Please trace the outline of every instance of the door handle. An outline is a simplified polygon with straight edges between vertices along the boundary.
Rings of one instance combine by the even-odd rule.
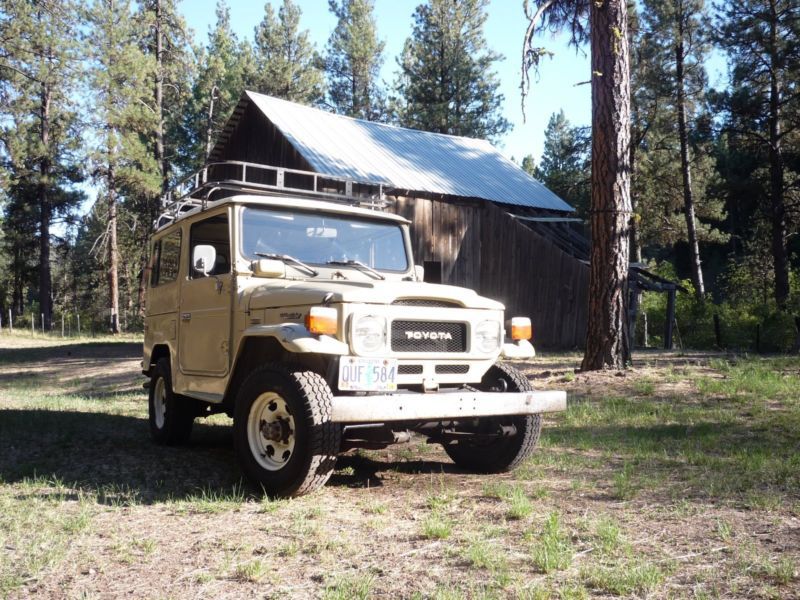
[[[181,314],[181,320],[184,321],[190,321],[191,319],[191,313],[186,312]]]

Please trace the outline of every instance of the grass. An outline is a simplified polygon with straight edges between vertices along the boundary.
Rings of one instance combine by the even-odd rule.
[[[353,575],[341,576],[334,580],[335,581],[324,589],[323,600],[367,600],[370,596],[375,581],[374,576],[368,574],[366,575]]]
[[[139,348],[129,341],[0,338],[0,597],[61,595],[91,597],[109,592],[157,597],[210,596],[224,588],[232,596],[355,598],[371,597],[584,599],[599,597],[783,598],[800,596],[797,550],[790,525],[800,516],[800,400],[800,358],[722,360],[696,365],[639,366],[622,377],[587,376],[559,366],[551,384],[569,389],[569,411],[548,416],[538,452],[513,473],[480,476],[454,468],[435,444],[353,453],[341,462],[330,485],[316,495],[292,500],[272,500],[242,482],[224,415],[197,424],[191,444],[174,449],[149,443],[145,397],[137,370]]]
[[[562,528],[561,519],[557,512],[552,512],[545,520],[539,531],[532,534],[533,539],[530,549],[530,557],[535,568],[542,573],[549,573],[554,571],[563,570],[570,566],[574,553],[572,544],[569,538]]]
[[[581,577],[589,587],[602,592],[619,596],[643,596],[655,590],[663,581],[666,573],[658,566],[651,562],[623,562],[610,567],[596,565],[581,571]]]
[[[449,538],[453,530],[453,520],[437,511],[433,511],[425,517],[422,522],[421,531],[422,536],[427,539],[435,539],[437,540]]]

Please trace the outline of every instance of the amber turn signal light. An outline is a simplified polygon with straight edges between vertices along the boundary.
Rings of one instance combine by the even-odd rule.
[[[316,334],[332,335],[336,334],[338,326],[338,311],[334,308],[317,306],[311,308],[306,316],[305,323],[306,327],[311,333]]]
[[[529,340],[532,336],[532,327],[531,320],[526,317],[515,317],[511,319],[511,336],[513,340]]]

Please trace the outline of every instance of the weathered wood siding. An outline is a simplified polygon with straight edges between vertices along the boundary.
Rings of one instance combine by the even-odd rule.
[[[309,171],[313,170],[309,164],[286,139],[284,135],[253,105],[249,104],[246,108],[235,129],[222,150],[219,160],[235,160]]]
[[[480,205],[467,202],[454,202],[421,198],[399,197],[395,202],[391,210],[411,221],[411,236],[415,260],[419,265],[426,261],[437,261],[442,263],[442,283],[473,288],[477,289],[480,283],[481,255],[480,249],[481,245],[480,218],[483,209]]]
[[[507,316],[530,316],[534,326],[534,343],[541,346],[563,348],[582,347],[585,342],[587,318],[589,267],[561,250],[546,238],[534,232],[494,204],[488,203],[481,222],[482,227],[481,248],[482,254],[480,292],[505,303]]]
[[[396,199],[392,211],[410,219],[413,250],[416,262],[433,261],[442,262],[442,283],[473,288],[481,294],[505,303],[507,316],[530,316],[534,325],[534,343],[542,347],[561,348],[582,347],[585,342],[588,299],[589,267],[563,251],[550,241],[507,214],[504,209],[488,202],[478,204],[408,197]]]

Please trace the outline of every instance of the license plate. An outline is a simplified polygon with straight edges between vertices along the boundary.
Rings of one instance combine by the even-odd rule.
[[[377,359],[354,357],[341,357],[339,368],[339,389],[350,391],[394,391],[398,388],[396,382],[397,372],[397,359]]]

